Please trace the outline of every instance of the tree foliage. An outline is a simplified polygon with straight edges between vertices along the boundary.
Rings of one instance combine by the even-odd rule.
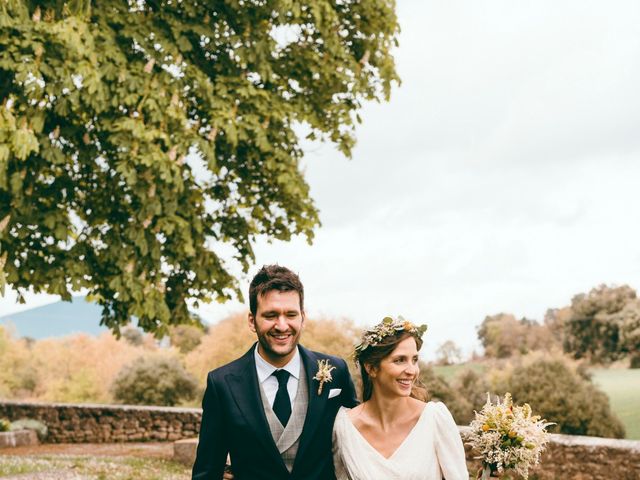
[[[461,349],[457,346],[455,342],[451,340],[447,340],[440,345],[435,352],[436,356],[436,363],[439,365],[450,365],[462,362],[462,353]]]
[[[121,330],[121,338],[128,342],[130,344],[134,346],[141,346],[144,342],[144,335],[136,326],[128,325]]]
[[[22,296],[28,288],[70,299],[71,290],[86,289],[103,308],[102,322],[116,331],[134,315],[143,329],[165,334],[167,325],[188,322],[187,299],[199,301],[222,300],[241,295],[226,258],[231,256],[246,272],[253,258],[252,243],[258,235],[284,240],[301,233],[311,241],[319,217],[300,168],[302,130],[309,138],[332,142],[347,156],[352,151],[357,112],[365,101],[387,99],[396,76],[391,50],[398,39],[394,0],[370,0],[365,2],[228,0],[215,2],[154,0],[92,2],[88,0],[0,1],[0,290],[7,282]]]
[[[244,354],[257,339],[255,334],[249,329],[247,315],[239,313],[230,316],[209,327],[198,346],[184,356],[187,369],[197,377],[204,387],[204,380],[207,372],[234,360]],[[310,318],[306,317],[300,343],[309,349],[321,351],[340,356],[347,359],[351,373],[355,375],[357,369],[349,359],[353,351],[353,347],[361,332],[356,328],[351,320],[346,318]]]
[[[602,285],[593,289],[587,294],[577,294],[572,300],[569,317],[564,324],[564,347],[566,352],[570,353],[576,358],[585,358],[595,362],[607,362],[620,359],[640,351],[640,300],[637,299],[635,290],[628,286],[612,287]]]
[[[535,321],[524,318],[518,320],[511,314],[501,313],[496,315],[487,316],[478,328],[478,337],[484,348],[486,357],[499,358],[504,358],[537,350],[551,350],[558,345],[554,338],[551,330],[544,325],[540,325]]]
[[[172,326],[169,332],[169,336],[171,345],[177,348],[181,353],[185,354],[196,348],[201,342],[203,337],[206,333],[206,329],[200,324],[195,324],[191,325],[187,324],[182,324],[180,325]]]
[[[121,368],[141,356],[158,349],[153,342],[146,338],[144,344],[135,346],[123,339],[118,340],[112,334],[104,333],[97,338],[80,334],[64,337],[32,341],[28,341],[22,338],[17,339],[0,326],[0,397],[26,401],[112,403],[113,399],[110,387]]]

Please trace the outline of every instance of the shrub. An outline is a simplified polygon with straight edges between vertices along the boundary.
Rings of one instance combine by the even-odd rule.
[[[451,385],[454,391],[462,398],[466,400],[470,405],[468,412],[468,422],[466,416],[464,423],[468,423],[474,418],[473,414],[473,410],[481,411],[480,410],[486,401],[486,393],[491,390],[489,382],[486,376],[472,369],[467,367],[456,375]]]
[[[631,355],[630,364],[630,368],[635,369],[640,368],[640,353],[637,353],[632,356]]]
[[[114,397],[118,401],[129,404],[173,406],[184,400],[193,399],[197,391],[197,384],[195,380],[184,368],[178,359],[157,355],[153,355],[140,358],[122,368],[115,380],[112,387]]]
[[[549,430],[568,434],[620,438],[625,436],[624,426],[611,410],[608,397],[580,373],[574,365],[561,357],[539,357],[528,364],[524,362],[514,367],[504,379],[506,383],[497,393],[511,392],[515,403],[530,403],[535,413],[556,424]]]
[[[5,418],[0,418],[0,432],[6,432],[10,430],[11,428],[11,422],[9,422],[9,420]]]
[[[18,420],[11,423],[11,430],[34,430],[37,434],[39,440],[44,441],[48,434],[48,429],[46,425],[38,420],[24,418]]]
[[[426,388],[428,393],[429,400],[434,401],[441,401],[448,407],[457,424],[462,425],[470,422],[473,414],[473,408],[470,402],[448,384],[441,376],[437,375],[432,367],[420,362],[420,371],[419,378]]]

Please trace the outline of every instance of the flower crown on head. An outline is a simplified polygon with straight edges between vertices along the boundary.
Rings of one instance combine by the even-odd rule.
[[[425,324],[417,326],[399,315],[395,318],[389,316],[385,317],[380,323],[365,331],[362,336],[361,341],[355,348],[353,356],[357,362],[360,356],[367,348],[379,345],[382,341],[385,338],[403,331],[408,333],[417,338],[421,338],[428,328]]]

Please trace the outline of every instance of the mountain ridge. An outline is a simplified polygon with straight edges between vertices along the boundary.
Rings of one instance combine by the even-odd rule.
[[[0,325],[14,329],[16,336],[32,338],[38,340],[46,338],[65,336],[76,333],[83,333],[96,336],[109,330],[105,327],[100,325],[102,307],[87,300],[85,296],[73,297],[72,302],[60,301],[24,311],[0,316]]]

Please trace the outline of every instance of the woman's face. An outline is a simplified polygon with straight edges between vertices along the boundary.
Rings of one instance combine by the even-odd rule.
[[[369,372],[374,389],[377,394],[388,396],[397,396],[408,397],[411,393],[411,388],[419,373],[418,360],[418,352],[416,342],[414,338],[410,336],[401,341],[391,353],[383,359],[378,367],[371,368]]]

